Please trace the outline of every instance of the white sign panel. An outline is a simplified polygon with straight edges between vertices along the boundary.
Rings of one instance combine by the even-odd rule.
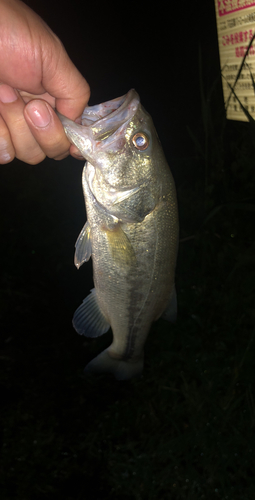
[[[219,49],[222,77],[224,100],[226,107],[228,119],[246,121],[248,120],[242,108],[238,99],[255,120],[255,94],[251,74],[252,74],[255,81],[255,39],[250,47],[240,75],[237,81],[236,80],[243,58],[248,48],[255,31],[255,1],[249,0],[215,0],[216,17],[217,23]],[[233,88],[236,96],[232,93],[229,85]]]

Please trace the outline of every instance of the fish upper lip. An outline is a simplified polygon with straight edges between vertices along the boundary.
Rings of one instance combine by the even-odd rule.
[[[125,95],[98,105],[85,107],[82,117],[82,125],[91,131],[94,140],[103,140],[114,133],[116,131],[123,125],[129,122],[136,112],[140,101],[139,97],[135,90],[132,89]]]
[[[64,127],[67,136],[72,143],[75,144],[86,160],[92,163],[97,157],[97,166],[99,167],[100,163],[99,159],[100,155],[110,152],[111,154],[119,152],[124,148],[126,140],[125,138],[126,130],[130,122],[136,113],[140,104],[140,100],[139,96],[133,88],[127,94],[118,98],[98,105],[85,107],[82,117],[81,124],[72,121],[58,112],[57,113]]]

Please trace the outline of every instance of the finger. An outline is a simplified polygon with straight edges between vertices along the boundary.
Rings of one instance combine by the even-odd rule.
[[[0,113],[8,129],[9,134],[15,152],[15,156],[21,160],[27,163],[33,164],[41,162],[45,158],[45,154],[40,147],[33,136],[24,118],[23,112],[25,104],[24,103],[18,92],[8,85],[2,84],[0,86]]]
[[[21,90],[18,89],[21,96],[24,102],[27,103],[33,99],[38,99],[46,101],[50,104],[52,108],[55,108],[55,98],[46,92],[36,95],[37,94],[32,94],[28,92]]]
[[[90,88],[88,84],[75,67],[70,60],[71,66],[69,70],[71,74],[74,70],[74,74],[70,75],[69,81],[70,87],[67,87],[67,83],[62,93],[58,93],[56,97],[56,109],[62,114],[73,120],[75,120],[81,116],[84,110],[88,103],[90,96]],[[64,97],[57,97],[62,94]]]
[[[0,0],[0,78],[14,88],[35,94],[41,94],[46,91],[57,100],[56,107],[62,114],[74,120],[80,116],[88,101],[90,93],[88,84],[71,61],[59,39],[40,17],[21,1],[9,0]]]
[[[69,153],[75,158],[81,160],[85,160],[85,158],[84,157],[76,146],[72,144],[70,148]]]
[[[70,59],[61,42],[56,35],[52,33],[54,41],[52,39],[50,46],[46,44],[42,48],[42,83],[45,90],[52,96],[56,97],[56,109],[62,114],[74,120],[81,116],[84,109],[88,102],[90,95],[90,88],[87,82]]]
[[[7,126],[2,117],[0,115],[0,164],[5,164],[11,162],[15,157],[15,152]]]
[[[69,153],[70,144],[67,138],[61,123],[55,112],[48,103],[42,100],[36,99],[30,101],[25,107],[24,112],[24,116],[31,132],[40,147],[48,157],[58,160],[65,158]]]

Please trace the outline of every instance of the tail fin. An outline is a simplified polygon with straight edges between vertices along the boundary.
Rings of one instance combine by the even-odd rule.
[[[114,375],[117,380],[127,380],[137,376],[141,374],[143,370],[143,366],[144,362],[142,356],[137,362],[119,360],[110,356],[108,349],[106,349],[93,359],[88,364],[84,369],[85,373],[110,373]]]

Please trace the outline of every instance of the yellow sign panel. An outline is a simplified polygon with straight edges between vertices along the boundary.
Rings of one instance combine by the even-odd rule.
[[[227,118],[233,120],[247,121],[249,119],[245,115],[240,103],[244,106],[251,116],[255,119],[255,93],[251,73],[255,81],[255,40],[250,47],[241,72],[237,80],[238,73],[242,63],[243,59],[255,32],[255,1],[249,0],[215,0],[216,17],[217,21],[218,39],[222,78],[223,91],[227,114]],[[234,90],[236,96],[231,92],[230,85]]]

